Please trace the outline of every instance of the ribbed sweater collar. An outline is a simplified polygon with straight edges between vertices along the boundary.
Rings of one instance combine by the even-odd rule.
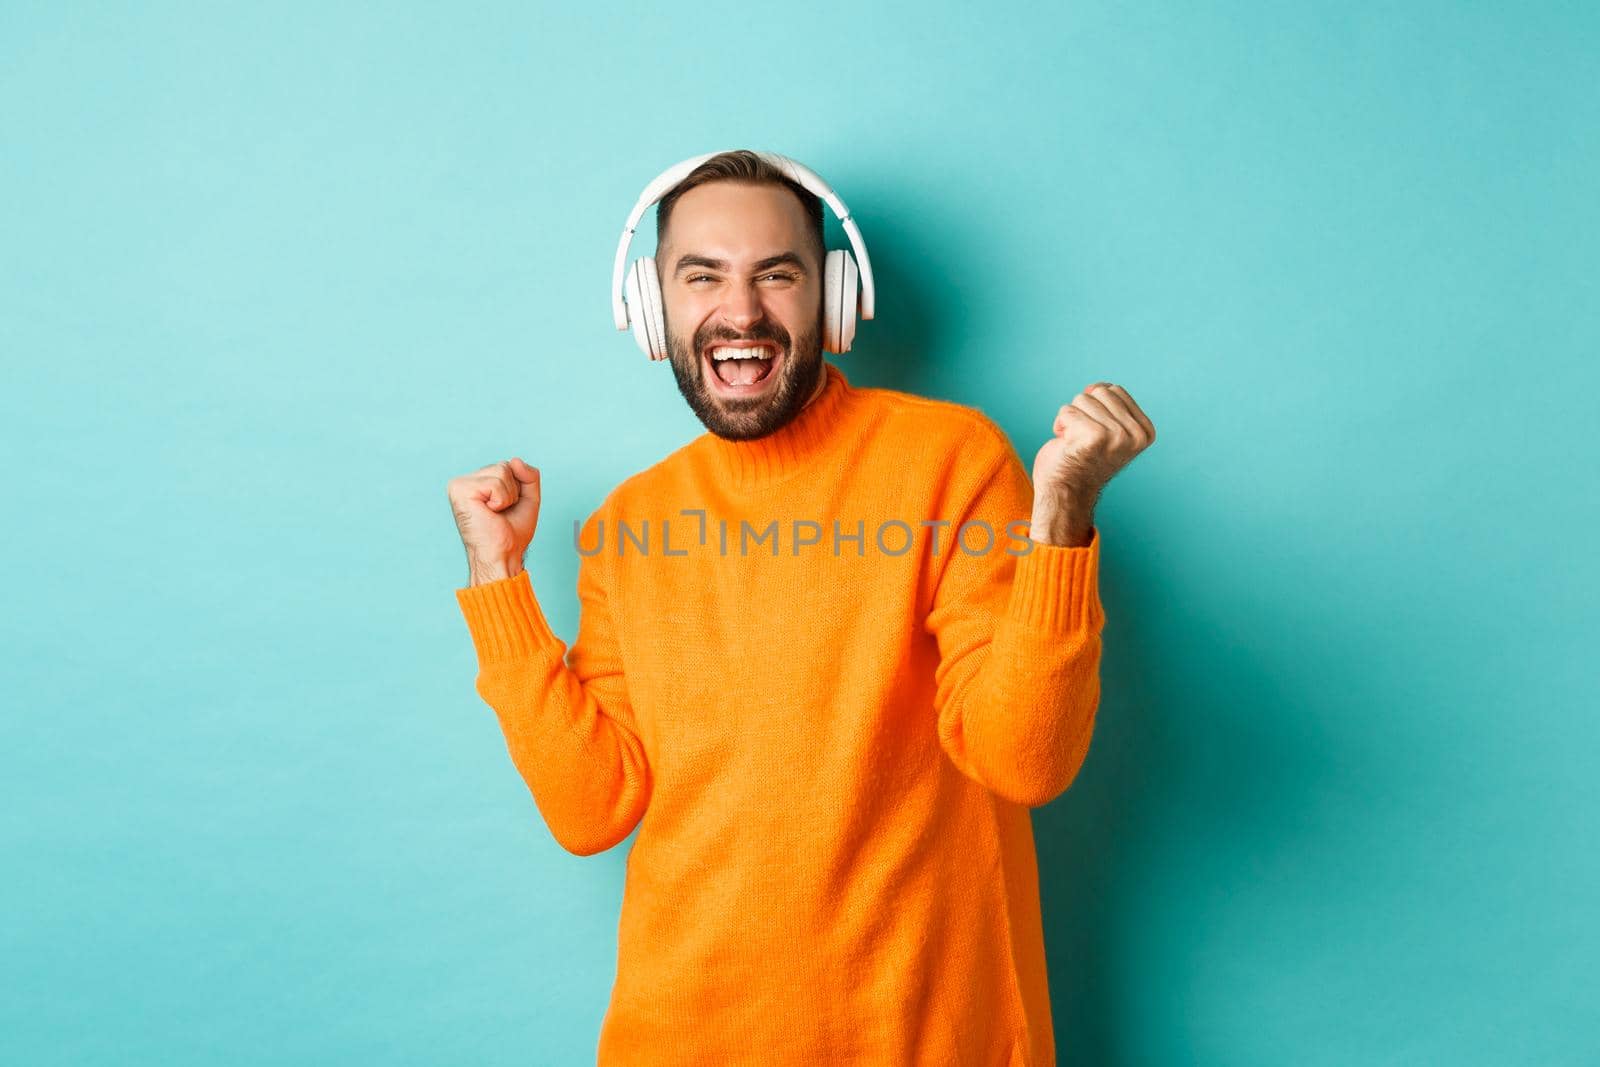
[[[788,423],[764,437],[745,440],[729,440],[708,432],[702,438],[718,478],[739,489],[752,489],[781,482],[809,468],[814,468],[819,457],[838,445],[844,429],[842,423],[855,411],[857,395],[845,376],[837,367],[825,360],[823,366],[827,377],[821,392]]]

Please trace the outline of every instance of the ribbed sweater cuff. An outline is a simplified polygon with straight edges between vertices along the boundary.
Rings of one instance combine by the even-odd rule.
[[[1104,614],[1098,591],[1098,576],[1100,539],[1098,527],[1092,527],[1090,544],[1086,546],[1063,546],[1034,542],[1030,550],[1017,558],[1009,609],[1010,616],[1028,626],[1058,633],[1089,631],[1098,633],[1104,625]]]
[[[526,659],[531,656],[554,654],[559,659],[564,653],[565,645],[550,628],[533,593],[529,572],[525,570],[507,578],[454,590],[471,635],[480,665]]]

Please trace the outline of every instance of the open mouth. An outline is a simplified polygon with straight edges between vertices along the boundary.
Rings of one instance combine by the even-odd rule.
[[[767,381],[777,361],[778,346],[765,342],[732,345],[714,344],[705,351],[710,365],[710,374],[723,386],[732,391],[755,391]]]

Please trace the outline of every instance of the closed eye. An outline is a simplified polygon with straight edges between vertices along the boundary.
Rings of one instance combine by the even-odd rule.
[[[792,281],[796,279],[796,275],[785,272],[773,272],[760,276],[762,279],[773,278],[778,278]],[[685,281],[692,283],[701,280],[714,280],[711,276],[702,274],[696,274],[688,277]]]

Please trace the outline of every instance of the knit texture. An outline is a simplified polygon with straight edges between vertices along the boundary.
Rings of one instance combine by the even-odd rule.
[[[978,409],[892,390],[854,386],[829,362],[824,390],[787,425],[764,439],[731,442],[706,432],[615,488],[583,524],[578,543],[579,628],[570,648],[546,623],[528,573],[455,591],[478,657],[477,691],[497,715],[512,759],[556,841],[579,856],[612,848],[639,827],[626,863],[615,981],[598,1040],[599,1067],[826,1064],[1048,1067],[1056,1062],[1031,812],[1068,789],[1089,748],[1098,697],[1103,610],[1098,593],[1099,529],[1083,548],[1029,541],[1031,478],[1004,432]]]

